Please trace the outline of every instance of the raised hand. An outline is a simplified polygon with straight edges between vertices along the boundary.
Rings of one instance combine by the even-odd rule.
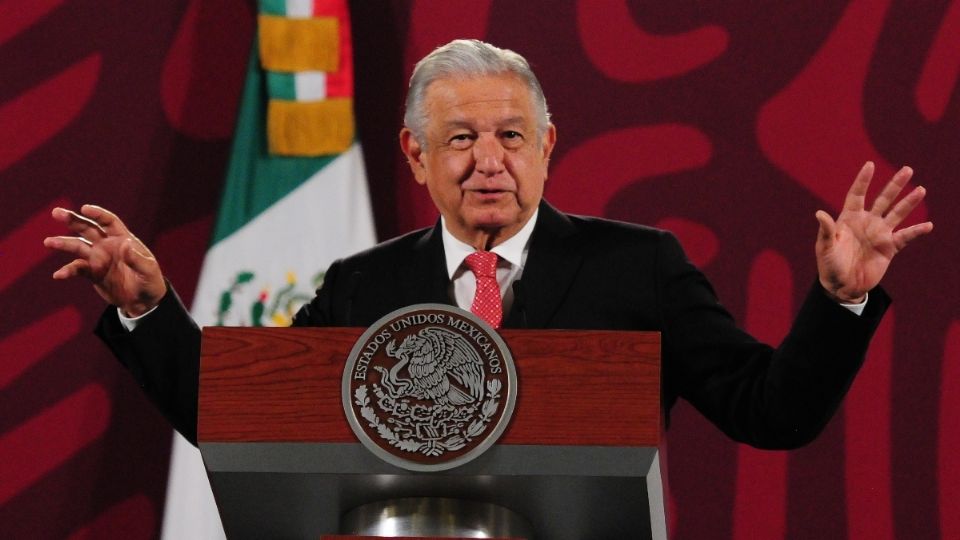
[[[868,291],[878,285],[895,255],[913,240],[932,231],[933,225],[930,221],[895,230],[899,225],[923,199],[926,193],[924,187],[918,186],[894,204],[898,196],[913,174],[912,168],[904,167],[897,172],[879,194],[869,210],[865,207],[866,194],[874,172],[874,164],[868,161],[860,170],[847,195],[842,210],[836,221],[822,209],[815,214],[820,226],[816,247],[817,264],[820,282],[827,292],[841,302],[860,303]]]
[[[51,212],[54,219],[63,223],[75,236],[60,236],[44,238],[44,246],[73,255],[76,258],[53,273],[53,279],[66,279],[81,276],[90,280],[101,297],[109,303],[118,306],[127,316],[139,316],[156,306],[167,290],[159,265],[149,249],[129,231],[120,219],[110,211],[95,205],[83,205],[78,213],[62,208],[56,208]]]

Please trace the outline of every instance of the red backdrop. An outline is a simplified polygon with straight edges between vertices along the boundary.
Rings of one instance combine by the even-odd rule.
[[[862,161],[874,159],[883,177],[909,163],[932,195],[921,213],[936,221],[936,232],[904,253],[884,282],[896,301],[844,406],[819,440],[796,453],[760,452],[729,443],[684,403],[677,406],[668,440],[675,538],[960,538],[960,309],[956,252],[949,251],[960,225],[951,208],[960,195],[954,163],[960,152],[960,0],[862,0],[789,3],[763,9],[747,1],[588,1],[353,2],[357,113],[381,239],[433,221],[435,212],[400,160],[395,141],[410,64],[435,46],[456,37],[478,37],[526,55],[541,78],[560,134],[546,196],[560,209],[671,228],[713,281],[725,305],[758,337],[777,342],[814,276],[815,209],[835,210]],[[64,260],[42,249],[40,238],[60,232],[48,217],[50,207],[95,202],[115,209],[150,246],[189,302],[216,208],[253,26],[253,5],[237,0],[150,2],[63,0],[0,1],[0,356],[0,527],[5,536],[42,538],[155,537],[160,522],[171,432],[125,373],[89,332],[103,305],[85,283],[55,283],[48,277]]]

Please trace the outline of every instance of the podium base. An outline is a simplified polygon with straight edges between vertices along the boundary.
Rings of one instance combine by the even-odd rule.
[[[419,497],[387,500],[365,504],[350,511],[343,517],[341,534],[364,536],[397,537],[469,538],[506,538],[533,539],[533,532],[528,522],[507,508],[493,504],[439,497]]]

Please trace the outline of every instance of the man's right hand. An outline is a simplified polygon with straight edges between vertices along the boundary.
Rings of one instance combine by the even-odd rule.
[[[76,258],[53,273],[53,279],[67,279],[82,275],[90,280],[101,297],[110,304],[118,306],[126,316],[135,317],[143,314],[155,307],[166,293],[167,287],[158,263],[148,248],[128,230],[121,220],[110,211],[95,205],[83,205],[78,213],[62,208],[53,208],[52,217],[66,225],[75,236],[48,237],[44,239],[44,246],[70,254]]]

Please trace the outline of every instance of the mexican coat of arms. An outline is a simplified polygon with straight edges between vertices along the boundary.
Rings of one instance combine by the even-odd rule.
[[[351,352],[343,377],[343,402],[348,421],[362,443],[375,454],[392,464],[414,471],[437,471],[459,466],[477,457],[493,444],[506,427],[512,413],[516,392],[516,373],[509,350],[495,331],[474,315],[454,307],[436,304],[420,304],[393,312],[374,324],[362,335]]]

